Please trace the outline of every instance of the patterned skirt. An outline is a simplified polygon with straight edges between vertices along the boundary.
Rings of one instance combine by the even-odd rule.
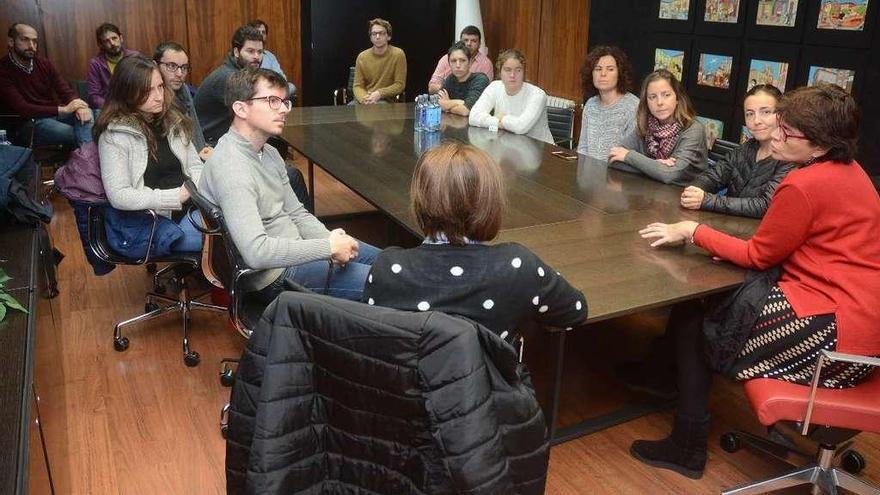
[[[798,318],[781,290],[776,286],[772,290],[760,315],[735,363],[733,370],[737,380],[747,380],[755,378],[772,378],[805,385],[811,384],[813,374],[821,350],[835,351],[837,342],[836,319],[834,313]],[[819,386],[829,388],[845,388],[855,386],[873,371],[872,367],[859,364],[833,362],[823,367]]]

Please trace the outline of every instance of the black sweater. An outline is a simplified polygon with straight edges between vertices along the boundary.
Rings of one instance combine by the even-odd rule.
[[[791,164],[768,157],[760,161],[756,161],[759,144],[756,140],[750,139],[693,180],[692,185],[703,189],[706,193],[701,205],[702,210],[755,218],[762,218],[767,210],[776,188],[788,172],[795,167]],[[729,189],[725,196],[720,196],[715,193],[725,188]]]
[[[587,318],[587,305],[584,295],[572,286],[560,275],[525,247],[514,242],[495,245],[472,244],[464,246],[424,244],[412,249],[390,248],[383,251],[374,262],[363,293],[363,302],[407,311],[432,310],[468,318],[481,324],[510,342],[515,337],[518,326],[526,320],[534,320],[544,325],[566,328],[582,323]]]

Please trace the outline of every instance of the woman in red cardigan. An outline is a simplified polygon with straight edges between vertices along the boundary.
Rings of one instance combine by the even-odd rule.
[[[778,128],[773,134],[771,148],[774,159],[800,164],[800,168],[789,173],[777,189],[765,217],[750,240],[742,240],[689,220],[673,224],[652,223],[639,232],[643,238],[651,239],[653,247],[690,241],[718,257],[757,271],[781,267],[781,278],[771,288],[762,309],[734,360],[730,376],[740,380],[764,377],[808,385],[821,349],[873,356],[880,355],[880,245],[875,238],[880,229],[880,197],[862,167],[854,161],[861,115],[853,98],[837,85],[820,85],[796,89],[785,94],[777,107]],[[696,302],[677,333],[677,347],[679,402],[672,434],[661,441],[634,441],[630,453],[649,465],[670,469],[695,479],[701,476],[705,465],[708,428],[708,396],[712,378],[702,331],[705,310]],[[870,374],[871,368],[839,362],[822,371],[820,386],[841,388],[853,386]]]

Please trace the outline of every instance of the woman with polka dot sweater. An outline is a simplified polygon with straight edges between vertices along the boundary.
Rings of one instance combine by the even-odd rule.
[[[546,325],[569,328],[584,322],[587,316],[587,305],[584,295],[572,286],[558,273],[525,247],[516,243],[488,244],[498,233],[504,204],[503,180],[499,166],[484,152],[470,145],[449,141],[426,152],[418,161],[411,186],[412,207],[418,224],[427,237],[421,245],[413,249],[390,248],[383,251],[374,262],[363,293],[363,302],[410,311],[437,311],[468,318],[481,324],[510,342],[515,339],[517,328],[528,319]]]

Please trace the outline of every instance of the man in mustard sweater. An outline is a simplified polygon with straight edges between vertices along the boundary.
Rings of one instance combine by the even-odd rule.
[[[405,54],[403,50],[389,44],[392,36],[392,26],[387,20],[377,18],[369,21],[369,30],[372,47],[361,52],[357,58],[355,68],[355,76],[353,88],[356,102],[362,104],[371,104],[394,101],[395,97],[403,92],[405,88],[407,67]]]

